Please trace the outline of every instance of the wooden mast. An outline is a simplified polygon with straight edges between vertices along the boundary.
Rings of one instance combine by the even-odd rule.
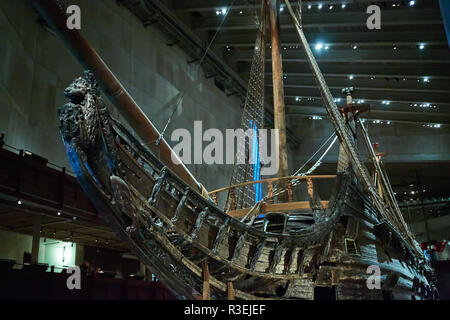
[[[279,165],[278,172],[278,177],[284,177],[289,175],[287,156],[286,131],[285,116],[284,88],[283,83],[283,76],[282,61],[279,36],[279,26],[280,0],[267,0],[267,4],[269,8],[271,40],[272,76],[273,86],[274,114],[274,128],[279,130],[278,161]],[[286,193],[282,193],[277,197],[279,202],[288,202],[288,197]],[[287,186],[285,182],[279,182],[277,188],[282,189]]]
[[[279,130],[279,146],[278,150],[279,154],[279,165],[278,176],[283,177],[289,175],[288,169],[286,135],[285,112],[283,81],[283,75],[282,62],[279,37],[279,22],[280,0],[267,0],[269,8],[271,39],[272,71],[274,110],[274,128]]]

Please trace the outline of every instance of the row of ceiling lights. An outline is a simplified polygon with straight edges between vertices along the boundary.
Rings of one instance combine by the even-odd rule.
[[[23,203],[20,199],[18,199],[17,203],[20,207]],[[61,212],[59,210],[57,213],[57,216],[61,216]],[[105,244],[107,245],[109,244],[109,240],[106,239]],[[73,216],[72,220],[76,220],[78,218],[75,216]],[[99,242],[97,237],[95,240],[96,244],[97,243]],[[53,232],[53,236],[57,235],[56,234],[56,232]],[[41,233],[43,233],[43,231],[41,228]],[[71,233],[71,237],[72,239],[72,235]]]
[[[220,9],[216,10],[216,15],[224,15],[228,12],[228,8],[225,7]],[[392,7],[400,7],[400,2],[397,1],[393,2]],[[414,0],[410,0],[409,2],[409,6],[413,7],[416,3],[416,1]],[[305,4],[305,7],[309,10],[313,9],[313,5],[309,4]],[[345,9],[347,6],[346,2],[340,5],[340,9]],[[317,9],[320,10],[325,6],[321,3],[317,5]],[[328,9],[331,10],[336,7],[333,5],[328,5]],[[280,8],[280,12],[283,12],[285,7],[283,6],[285,5],[281,5]],[[242,15],[244,13],[242,9],[238,13]]]
[[[422,126],[424,127],[435,128],[441,128],[441,124],[423,124]]]
[[[330,45],[322,42],[317,42],[314,46],[315,50],[320,52],[323,49],[328,50],[330,47]],[[425,43],[419,43],[418,42],[417,47],[419,50],[424,50],[426,46]],[[354,44],[350,47],[354,50],[358,49],[358,45],[356,44]],[[393,44],[393,50],[397,50],[397,48],[398,48],[396,44]],[[298,46],[289,46],[289,48],[298,48]],[[284,47],[284,50],[286,50],[286,47]]]
[[[431,82],[430,77],[427,76],[417,77],[417,82],[419,82],[421,81],[425,83],[429,83]],[[355,76],[353,75],[349,75],[348,78],[350,80],[354,80],[355,78]],[[376,78],[373,76],[371,76],[370,79],[373,80]],[[402,78],[403,81],[406,81],[406,78]],[[389,78],[385,78],[388,80],[389,80]]]
[[[425,83],[429,83],[431,82],[430,77],[426,76],[421,76],[423,77],[417,77],[417,82],[419,82],[421,81]],[[354,80],[355,78],[355,76],[353,75],[348,75],[348,79],[350,80]],[[283,79],[287,79],[287,74],[283,74]],[[373,80],[375,79],[375,76],[371,76],[370,79]],[[389,78],[384,78],[389,81],[391,79]],[[406,81],[406,78],[402,78],[403,81]],[[399,79],[398,78],[394,78],[397,79],[399,82]]]
[[[424,103],[420,104],[414,103],[416,104],[410,104],[410,106],[420,107],[427,108],[436,108],[436,105],[432,105],[429,103]],[[422,126],[424,127],[435,128],[441,128],[441,124],[423,124]],[[372,123],[377,124],[391,124],[391,121],[376,120],[372,120]],[[357,104],[361,104],[365,103],[365,99],[358,99],[354,101]],[[383,100],[381,103],[384,105],[390,105],[391,102],[387,100]],[[334,102],[336,103],[340,103],[341,102],[341,98],[334,98]],[[295,101],[299,102],[302,101],[302,98],[296,96]],[[322,117],[314,118],[315,117],[310,117],[310,119],[317,120],[322,120]],[[312,98],[308,98],[308,100],[312,100]],[[362,121],[364,122],[364,118]]]
[[[423,76],[421,77],[417,77],[417,82],[421,82],[421,81],[425,83],[430,83],[431,81],[429,76]],[[356,76],[352,75],[348,75],[348,79],[350,80],[354,80]],[[371,80],[375,80],[376,77],[374,76],[370,76],[370,78]],[[384,79],[388,81],[392,79],[388,77],[384,77]],[[287,74],[283,74],[283,78],[286,79],[287,79]],[[399,82],[399,78],[397,77],[392,78],[395,79]],[[404,81],[408,80],[404,77],[401,79]],[[361,78],[364,78],[366,76],[361,76]]]
[[[317,52],[321,52],[323,50],[327,51],[329,50],[331,45],[323,43],[324,42],[316,42],[318,43],[312,45]],[[283,46],[283,50],[292,49],[297,49],[301,47],[298,45],[290,45],[288,46]],[[419,50],[424,50],[426,45],[424,43],[420,43],[416,45]],[[229,45],[225,45],[225,47],[229,52],[233,48]],[[355,44],[350,47],[354,50],[355,50],[359,47]],[[397,50],[397,48],[398,48],[396,44],[393,45],[393,50]],[[268,47],[271,48],[271,44],[267,44]],[[335,44],[338,45],[340,44]]]
[[[23,204],[22,200],[20,199],[17,200],[17,205],[20,206]],[[61,212],[59,211],[55,214],[57,214],[57,216],[61,216]],[[75,216],[73,216],[72,219],[75,220],[78,218]]]
[[[393,1],[392,7],[400,7],[400,3],[399,1],[395,1],[394,3]],[[414,6],[416,3],[416,1],[414,0],[410,0],[408,4],[409,4],[410,7]],[[325,6],[321,3],[317,5],[317,9],[320,10]],[[308,9],[309,10],[313,9],[313,5],[310,4],[306,5],[305,3],[305,5]],[[342,3],[340,7],[343,9],[346,8],[347,4],[346,3]],[[328,9],[331,10],[334,8],[334,5],[328,5]],[[280,11],[283,12],[284,10],[283,6],[282,8],[281,6]]]
[[[426,102],[424,103],[411,103],[410,105],[411,107],[430,108],[437,108],[437,106],[435,103],[434,105]],[[385,100],[381,101],[382,106],[383,105],[390,105],[391,103],[392,102],[388,100]],[[366,103],[364,99],[358,99],[354,101],[358,104]],[[300,102],[302,101],[302,97],[297,96],[295,99],[296,102]],[[334,98],[334,102],[336,103],[340,103],[342,99],[340,98]],[[314,99],[312,98],[303,98],[310,101]]]
[[[366,122],[378,125],[384,125],[382,124],[390,125],[394,122],[397,122],[394,120],[395,121],[387,120],[379,120],[377,119],[375,120],[361,119],[361,122],[364,123]],[[440,124],[432,123],[434,124],[425,124],[421,125],[424,127],[433,128],[440,128],[443,126]],[[314,120],[322,120],[323,118],[322,116],[312,115],[314,116],[310,116],[309,119]]]
[[[422,104],[415,103],[411,103],[410,105],[411,107],[428,108],[435,108],[438,106],[434,105],[433,105],[429,103],[420,103]]]

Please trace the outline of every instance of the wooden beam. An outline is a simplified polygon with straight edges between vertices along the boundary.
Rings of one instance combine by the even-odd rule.
[[[206,260],[205,259],[202,263],[203,275],[203,292],[202,296],[203,300],[211,300],[210,291],[210,275],[208,265]]]
[[[227,299],[230,300],[235,300],[235,294],[233,284],[230,280],[228,283],[227,281]]]
[[[310,205],[309,201],[296,201],[298,202],[278,203],[274,204],[266,203],[262,206],[262,212],[288,212],[294,210],[301,210],[310,209]],[[234,218],[241,218],[245,216],[251,208],[246,208],[230,211],[227,214]],[[329,201],[321,201],[322,207],[325,208],[328,206]]]
[[[264,179],[256,181],[250,181],[230,186],[221,188],[214,190],[209,193],[211,196],[214,194],[225,191],[229,189],[233,189],[253,184],[264,183],[271,183],[276,182],[280,180],[302,180],[310,178],[311,179],[335,179],[337,175],[310,175],[308,176],[289,176],[272,178]]]
[[[279,130],[279,147],[278,151],[279,163],[278,176],[283,177],[289,175],[287,157],[286,135],[285,112],[283,76],[282,59],[280,50],[279,27],[279,16],[280,0],[268,0],[270,10],[269,11],[271,36],[272,73],[274,109],[274,128]]]

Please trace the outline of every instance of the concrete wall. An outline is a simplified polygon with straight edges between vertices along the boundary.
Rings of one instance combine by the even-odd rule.
[[[82,13],[82,33],[93,46],[159,130],[162,129],[173,109],[169,102],[180,92],[186,94],[183,103],[167,132],[166,138],[176,128],[192,129],[194,120],[202,120],[204,130],[213,127],[220,129],[239,127],[241,113],[240,102],[236,97],[226,97],[225,93],[216,87],[212,79],[207,80],[194,64],[187,64],[188,58],[181,49],[175,46],[168,47],[162,34],[154,28],[146,28],[126,9],[109,0],[79,0]],[[27,0],[17,0],[15,1],[0,1],[0,31],[2,38],[0,45],[0,131],[6,132],[6,142],[14,147],[27,149],[48,158],[52,162],[61,166],[69,166],[60,137],[58,127],[57,108],[66,103],[63,93],[66,86],[82,73],[82,69],[76,60],[56,37],[37,23],[37,15]],[[189,169],[209,189],[227,185],[231,174],[231,166],[190,165]]]
[[[22,264],[23,260],[24,252],[27,252],[31,254],[32,246],[32,238],[31,236],[9,231],[0,230],[0,259],[6,259],[15,260],[17,264]]]
[[[427,239],[426,227],[425,222],[422,221],[414,224],[411,227],[412,232],[416,235],[418,241],[439,240],[446,240],[450,238],[450,215],[445,215],[440,217],[429,219],[427,221],[429,231],[431,239]],[[445,257],[446,260],[450,258],[450,252],[447,252],[448,256]]]
[[[383,159],[385,163],[394,162],[422,162],[433,161],[446,162],[450,161],[450,127],[446,125],[439,128],[435,128],[423,127],[421,123],[414,124],[408,123],[375,124],[368,120],[369,134],[372,142],[380,142],[380,151],[388,152],[388,156]],[[293,117],[289,119],[288,123],[293,132],[299,137],[300,141],[299,149],[293,150],[293,165],[296,168],[310,157],[326,140],[333,133],[334,129],[329,119],[317,120],[312,120],[302,117]],[[336,162],[338,154],[338,142],[325,158],[325,162]],[[358,132],[359,137],[358,142],[359,149],[363,159],[366,160],[367,151],[360,132]]]

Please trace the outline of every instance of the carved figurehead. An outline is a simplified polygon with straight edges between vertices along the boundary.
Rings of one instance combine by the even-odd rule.
[[[60,127],[65,145],[69,155],[74,154],[70,151],[76,150],[76,152],[90,169],[96,173],[96,182],[105,181],[109,181],[108,185],[103,184],[104,190],[108,190],[112,198],[125,216],[130,225],[127,229],[129,233],[137,230],[137,212],[132,203],[133,200],[130,191],[126,182],[119,177],[121,169],[113,165],[116,155],[115,142],[111,134],[111,128],[112,120],[108,112],[105,104],[101,97],[97,82],[92,72],[86,70],[81,77],[77,78],[65,89],[64,94],[70,101],[59,109]],[[80,167],[77,163],[79,159],[70,159],[74,168]],[[109,158],[99,151],[100,150],[109,150]],[[95,161],[89,161],[89,159],[95,159]]]
[[[60,127],[63,137],[65,143],[70,143],[73,138],[77,137],[82,144],[84,148],[88,148],[98,142],[99,135],[102,129],[99,119],[100,114],[105,115],[105,105],[100,95],[97,82],[91,71],[84,71],[83,76],[76,79],[65,89],[64,94],[70,101],[59,109]],[[107,129],[107,126],[102,127]]]

